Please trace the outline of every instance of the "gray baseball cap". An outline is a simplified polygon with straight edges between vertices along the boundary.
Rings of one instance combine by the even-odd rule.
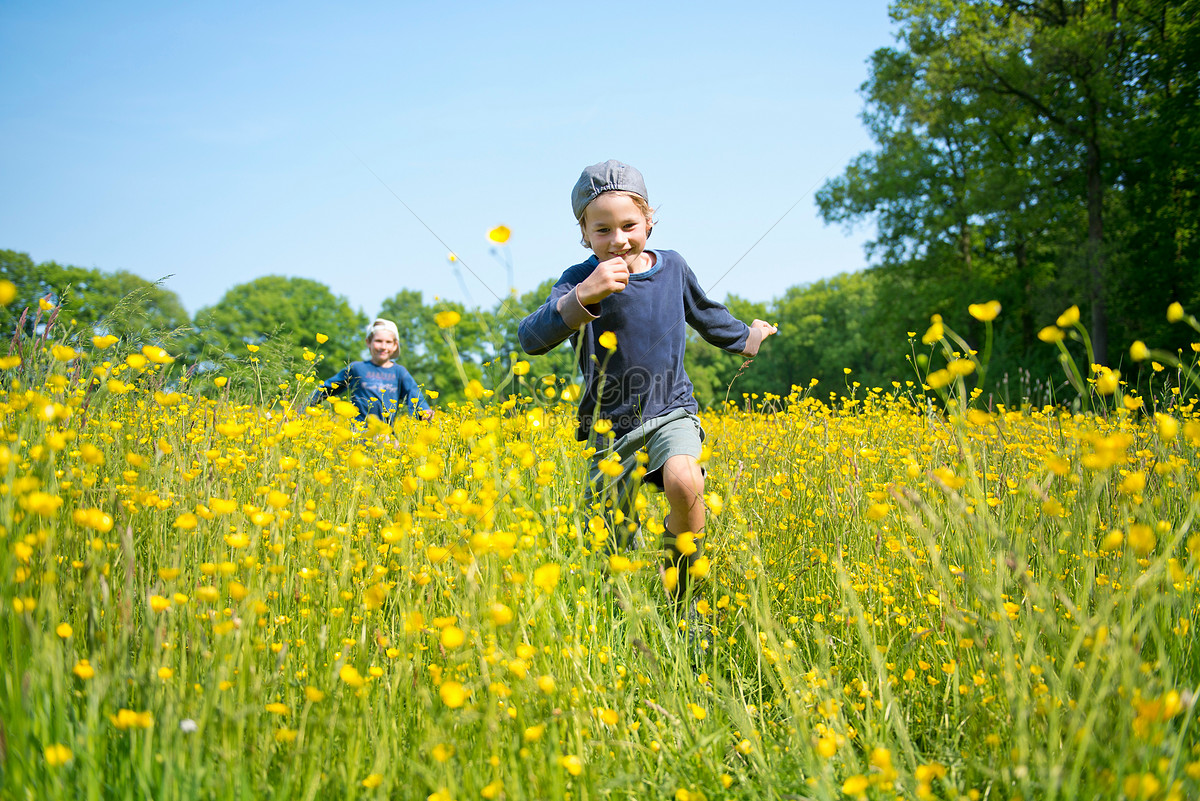
[[[638,195],[648,201],[648,195],[642,174],[635,168],[615,160],[610,160],[588,167],[584,170],[572,191],[571,200],[575,219],[580,220],[588,204],[603,192],[614,191],[626,191]]]

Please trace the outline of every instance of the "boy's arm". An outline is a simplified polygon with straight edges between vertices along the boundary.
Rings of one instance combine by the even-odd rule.
[[[399,394],[409,413],[422,419],[431,419],[434,413],[427,400],[425,394],[406,368],[400,367]]]
[[[350,368],[346,367],[318,386],[318,387],[312,394],[305,405],[310,406],[319,403],[329,396],[342,394],[347,388],[348,373]]]
[[[595,298],[596,293],[589,294],[587,290],[589,279],[604,265],[600,265],[593,271],[581,274],[577,268],[568,269],[554,286],[547,301],[540,307],[521,321],[518,330],[519,342],[527,354],[540,355],[547,353],[574,334],[586,324],[599,318],[599,300],[610,292]],[[585,278],[581,283],[577,283],[581,277]]]
[[[749,326],[732,315],[725,306],[708,298],[691,269],[684,267],[685,280],[684,299],[686,320],[706,341],[731,353],[752,357],[756,355],[764,339],[778,330],[769,323],[757,319]]]

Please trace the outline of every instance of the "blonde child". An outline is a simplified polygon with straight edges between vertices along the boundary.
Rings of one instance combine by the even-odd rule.
[[[644,480],[663,490],[670,508],[663,537],[665,583],[678,600],[686,593],[688,571],[702,552],[701,536],[705,526],[704,472],[698,463],[704,436],[691,383],[684,370],[685,321],[710,343],[731,353],[753,356],[776,328],[765,321],[740,322],[722,305],[709,299],[684,259],[674,251],[646,248],[654,224],[644,180],[635,168],[613,160],[585,168],[572,192],[572,209],[592,257],[565,270],[544,304],[520,323],[519,334],[521,345],[529,354],[543,354],[570,338],[584,377],[576,438],[589,441],[597,430],[611,430],[612,437],[598,437],[589,480],[589,503],[600,500],[610,508],[610,519],[618,519],[616,548],[637,544],[637,521],[633,503],[638,450],[647,451]],[[599,466],[615,454],[621,466],[620,474],[610,478]]]
[[[405,368],[392,360],[398,350],[398,330],[394,321],[378,318],[370,325],[366,339],[371,357],[369,361],[355,361],[319,386],[308,401],[309,406],[318,403],[329,396],[350,392],[351,400],[358,409],[358,420],[363,421],[372,415],[388,422],[401,409],[414,416],[429,420],[433,413],[423,391]]]

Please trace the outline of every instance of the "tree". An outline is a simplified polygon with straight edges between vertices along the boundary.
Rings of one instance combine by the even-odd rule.
[[[196,333],[188,342],[190,361],[204,365],[228,364],[249,358],[257,359],[264,387],[287,380],[305,360],[305,351],[322,354],[330,375],[351,361],[361,358],[365,348],[364,332],[368,321],[362,311],[353,311],[344,297],[336,296],[324,284],[310,279],[278,276],[265,276],[231,288],[216,305],[200,309],[195,316]],[[249,356],[248,345],[262,350],[262,355]],[[329,338],[324,344],[317,341],[318,333]]]
[[[29,308],[25,333],[31,333],[39,298],[61,306],[58,318],[60,324],[71,327],[84,336],[100,333],[126,337],[146,336],[156,342],[163,342],[173,333],[189,324],[189,317],[176,293],[123,270],[112,273],[50,262],[35,264],[27,254],[0,249],[0,279],[10,280],[17,288],[17,299],[7,307],[0,309],[0,329],[11,335],[24,309]]]
[[[1097,361],[1107,361],[1113,311],[1117,335],[1127,340],[1137,333],[1144,300],[1165,309],[1167,284],[1196,292],[1196,81],[1198,0],[1178,4],[1157,0],[1112,0],[1104,5],[1077,0],[973,0],[951,3],[934,0],[902,0],[892,6],[902,47],[877,50],[864,91],[868,105],[863,117],[879,148],[858,157],[842,176],[826,184],[817,199],[826,220],[848,223],[873,216],[881,234],[872,246],[893,289],[906,289],[917,311],[945,313],[986,297],[1000,299],[1007,310],[999,322],[1000,357],[1022,367],[1039,347],[1034,333],[1084,293]],[[1150,242],[1160,243],[1155,256],[1170,267],[1147,275],[1146,254],[1155,252]],[[968,319],[962,329],[974,341],[982,330]]]

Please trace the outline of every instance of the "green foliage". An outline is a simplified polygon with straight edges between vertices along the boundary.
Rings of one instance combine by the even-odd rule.
[[[82,335],[105,334],[128,337],[157,332],[155,341],[161,341],[165,334],[188,325],[189,318],[177,295],[161,286],[124,271],[108,273],[93,269],[60,265],[54,262],[34,263],[28,254],[0,249],[0,280],[9,280],[17,287],[16,299],[6,307],[0,307],[0,331],[6,336],[12,335],[23,312],[29,309],[23,333],[32,334],[39,300],[44,299],[61,308],[58,315],[60,322]]]
[[[323,354],[325,361],[339,366],[361,357],[365,348],[364,331],[368,321],[362,312],[352,310],[345,298],[336,296],[322,283],[310,279],[267,276],[231,288],[216,305],[198,310],[195,319],[196,334],[188,342],[188,360],[206,369],[219,369],[247,358],[247,346],[268,347],[264,356],[254,356],[262,367],[257,371],[261,385],[270,386],[287,381],[305,360],[305,352]],[[317,334],[328,336],[328,343],[318,343]]]
[[[998,321],[994,375],[1048,374],[1036,332],[1073,303],[1088,315],[1098,361],[1109,362],[1139,337],[1185,348],[1184,334],[1167,326],[1162,311],[1171,299],[1194,305],[1200,288],[1200,239],[1197,235],[1200,94],[1197,90],[1200,3],[1145,0],[1110,4],[905,0],[893,4],[900,45],[876,51],[863,93],[868,106],[862,115],[878,149],[861,155],[817,194],[826,221],[850,224],[872,218],[880,231],[870,250],[878,258],[886,297],[905,297],[906,303],[880,306],[881,321],[901,306],[906,315],[960,312],[968,303],[999,298],[1006,311]],[[966,320],[966,341],[977,344],[981,330]]]

